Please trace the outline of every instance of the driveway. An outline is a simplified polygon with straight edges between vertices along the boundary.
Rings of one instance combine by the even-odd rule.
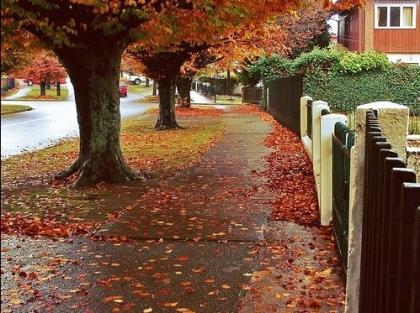
[[[193,103],[210,104],[214,104],[214,101],[199,93],[193,90],[190,91],[191,98],[191,102]]]
[[[40,149],[51,145],[64,138],[73,137],[78,136],[78,130],[77,117],[75,103],[71,86],[69,86],[69,101],[18,101],[22,104],[30,106],[35,110],[4,116],[1,117],[1,159],[27,151]],[[127,98],[121,98],[121,113],[122,117],[126,117],[147,111],[153,105],[149,104],[141,104],[138,100],[148,94],[133,93],[129,93]],[[15,100],[11,101],[7,100],[0,103],[5,104],[15,104],[19,102]]]

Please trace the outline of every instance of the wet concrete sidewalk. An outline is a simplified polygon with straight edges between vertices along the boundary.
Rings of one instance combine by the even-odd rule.
[[[265,188],[266,178],[260,174],[266,166],[265,158],[272,151],[263,144],[272,127],[255,115],[230,112],[222,116],[227,127],[223,138],[194,165],[165,180],[151,179],[145,190],[123,215],[98,229],[95,239],[79,237],[60,241],[4,238],[5,246],[2,254],[2,291],[7,290],[7,296],[2,301],[2,309],[10,309],[7,304],[16,300],[19,287],[28,288],[27,298],[18,300],[26,302],[17,312],[46,312],[167,312],[340,312],[342,306],[343,282],[336,264],[337,259],[329,229],[306,228],[293,223],[268,221],[273,194]],[[24,276],[21,281],[9,278],[13,270],[20,262],[25,264],[25,273],[38,272],[36,287]],[[9,256],[10,262],[4,262]]]

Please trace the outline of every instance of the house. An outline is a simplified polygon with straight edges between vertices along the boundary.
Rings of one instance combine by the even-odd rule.
[[[365,7],[351,9],[350,11],[341,12],[336,20],[338,23],[338,42],[351,50],[356,51],[375,50],[386,53],[390,61],[416,64],[420,64],[420,0],[365,0]]]

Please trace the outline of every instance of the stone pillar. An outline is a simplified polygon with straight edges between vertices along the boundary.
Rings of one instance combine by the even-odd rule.
[[[361,256],[362,225],[363,209],[364,185],[365,145],[366,111],[370,109],[377,110],[380,127],[394,150],[401,158],[405,159],[406,151],[405,152],[408,129],[408,125],[409,109],[405,106],[389,102],[375,102],[358,106],[356,112],[356,119],[355,123],[356,137],[355,144],[351,152],[350,176],[349,223],[348,265],[347,274],[346,300],[345,313],[359,313],[360,262]]]
[[[313,170],[316,184],[316,188],[318,196],[318,203],[320,203],[320,196],[321,192],[320,187],[320,170],[321,148],[321,111],[324,109],[330,110],[328,105],[326,101],[319,101],[321,100],[312,102],[312,156]]]
[[[312,98],[308,96],[303,96],[305,97],[301,97],[300,106],[300,128],[301,140],[303,144],[305,149],[311,160],[312,160],[312,141],[307,134],[307,101],[312,100]]]
[[[337,114],[328,114],[321,117],[321,148],[320,155],[321,153],[320,164],[320,201],[319,205],[320,209],[320,219],[321,225],[328,226],[332,219],[333,197],[332,183],[333,179],[333,152],[332,154],[334,127],[337,122],[347,123],[347,118],[345,115]]]

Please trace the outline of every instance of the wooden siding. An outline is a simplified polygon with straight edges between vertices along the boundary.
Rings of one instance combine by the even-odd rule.
[[[362,14],[361,9],[357,8],[346,12],[347,16],[345,20],[345,29],[344,34],[339,34],[339,42],[350,50],[359,51],[363,50],[361,36],[361,26],[362,18],[361,20]]]
[[[416,1],[417,5],[416,10],[416,29],[374,29],[374,49],[382,52],[391,53],[420,53],[420,1]],[[376,1],[376,3],[382,3],[382,1]],[[408,1],[405,3],[414,3],[409,1]]]

